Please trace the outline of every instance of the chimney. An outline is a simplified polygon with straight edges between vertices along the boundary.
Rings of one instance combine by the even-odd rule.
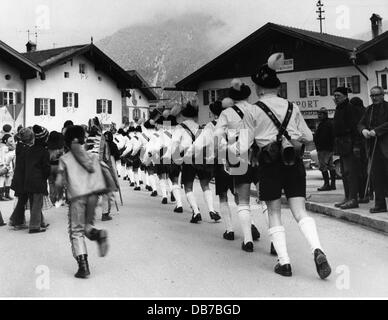
[[[372,39],[376,38],[378,36],[382,33],[382,19],[380,15],[373,13],[370,19],[371,21],[372,35]]]
[[[35,52],[37,48],[37,46],[34,42],[30,41],[28,41],[27,45],[26,43],[27,52]]]

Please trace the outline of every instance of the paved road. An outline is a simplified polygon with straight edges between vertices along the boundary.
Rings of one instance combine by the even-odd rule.
[[[151,198],[147,191],[136,192],[123,184],[124,206],[111,222],[97,221],[97,226],[106,228],[110,236],[111,249],[107,257],[99,259],[95,243],[88,242],[91,276],[87,281],[72,277],[76,270],[76,263],[71,254],[67,231],[66,208],[52,209],[46,213],[47,220],[51,225],[46,233],[30,235],[27,231],[13,231],[8,226],[0,228],[0,297],[137,297],[144,298],[237,297],[388,297],[388,239],[386,235],[377,233],[361,227],[320,215],[314,214],[323,244],[334,272],[325,282],[318,278],[309,248],[287,208],[282,211],[287,232],[288,246],[294,275],[290,278],[284,278],[272,272],[277,259],[269,254],[269,240],[265,230],[265,221],[257,206],[254,211],[254,217],[262,234],[261,240],[255,244],[255,252],[250,254],[241,250],[241,234],[236,215],[234,219],[236,238],[232,243],[221,238],[224,231],[223,223],[213,223],[205,212],[204,202],[197,184],[196,191],[204,221],[198,225],[189,224],[190,213],[187,209],[183,214],[172,213],[173,205],[161,205],[161,198]],[[44,286],[38,289],[42,273],[47,267],[49,271],[49,290]],[[1,202],[3,217],[8,220],[12,206],[12,202]],[[183,205],[188,208],[186,201]]]

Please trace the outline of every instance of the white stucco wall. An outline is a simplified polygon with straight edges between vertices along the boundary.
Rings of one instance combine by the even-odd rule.
[[[22,103],[24,103],[24,80],[20,78],[20,71],[12,66],[0,60],[0,91],[18,91],[22,92]],[[11,115],[8,111],[6,107],[0,107],[0,130],[4,124],[10,124],[15,130],[19,124],[23,125],[24,111],[24,107],[21,111],[15,122]],[[11,80],[6,80],[5,77],[8,73],[11,77]]]
[[[40,124],[50,130],[61,130],[66,120],[71,120],[76,124],[87,124],[88,120],[93,117],[98,116],[103,124],[107,124],[114,122],[119,126],[122,121],[122,102],[121,91],[110,77],[101,71],[95,71],[94,65],[88,60],[82,56],[73,59],[72,63],[69,61],[62,65],[57,66],[47,71],[45,80],[38,78],[27,80],[26,101],[26,125]],[[34,98],[46,98],[55,99],[55,116],[34,116]],[[63,107],[63,92],[73,92],[78,93],[79,101],[79,107],[72,110]],[[103,99],[112,100],[112,114],[97,114],[96,99]],[[86,64],[86,76],[79,73],[79,66],[80,62]],[[69,72],[69,78],[64,78],[64,72]],[[97,80],[100,75],[103,81]]]
[[[287,100],[297,103],[302,111],[314,111],[319,110],[322,106],[330,110],[334,110],[335,106],[332,95],[330,97],[330,78],[337,77],[360,76],[360,94],[349,94],[349,98],[357,96],[363,100],[365,105],[369,105],[369,89],[372,83],[374,86],[377,82],[369,75],[369,83],[355,67],[343,67],[339,68],[332,68],[299,72],[277,73],[281,82],[287,82]],[[212,120],[211,114],[208,106],[204,106],[203,97],[203,90],[230,88],[231,78],[221,80],[209,81],[201,83],[198,90],[199,114],[199,122],[202,124]],[[323,78],[328,78],[328,95],[312,97],[300,98],[299,93],[299,81],[310,79],[320,79]],[[241,80],[251,88],[252,93],[248,100],[252,104],[258,100],[254,84],[249,76],[241,78]],[[376,67],[371,65],[360,68],[366,73],[372,73],[371,69]],[[315,119],[318,115],[305,115],[305,119]],[[379,63],[378,68],[383,69]]]

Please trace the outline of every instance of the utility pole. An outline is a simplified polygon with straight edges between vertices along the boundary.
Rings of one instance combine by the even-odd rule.
[[[322,21],[326,18],[321,15],[326,12],[321,8],[325,5],[320,1],[322,0],[318,0],[317,4],[316,5],[318,9],[316,12],[317,14],[318,12],[318,18],[316,19],[320,21],[320,33],[322,33]]]

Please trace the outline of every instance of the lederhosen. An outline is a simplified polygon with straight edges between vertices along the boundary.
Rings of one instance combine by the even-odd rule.
[[[233,180],[232,176],[228,174],[225,170],[225,168],[224,164],[220,161],[218,159],[216,153],[214,161],[214,169],[215,187],[215,191],[216,195],[220,195],[226,193],[229,189],[234,195],[234,189]],[[217,121],[213,120],[212,122],[215,127],[217,122]],[[218,148],[216,148],[217,152]]]
[[[141,150],[139,150],[136,154],[132,155],[131,156],[132,163],[133,169],[137,169],[140,168],[141,162],[140,158]],[[134,139],[138,140],[140,139],[136,136],[134,136]]]
[[[181,165],[178,165],[173,162],[172,159],[171,159],[169,164],[165,164],[167,173],[170,179],[170,180],[174,180],[179,177],[179,176],[181,172]],[[172,135],[170,132],[166,131],[164,131],[164,134],[170,139],[172,139]],[[166,150],[161,150],[160,156],[162,157],[165,151]],[[170,142],[171,144],[171,141]]]
[[[244,174],[240,175],[232,175],[233,181],[233,191],[237,185],[254,183],[256,185],[258,182],[258,167],[252,167],[251,164],[248,164],[248,168],[246,172]],[[242,110],[235,105],[231,108],[238,114],[242,121],[244,118],[244,114]],[[230,167],[239,167],[240,163],[235,164],[237,165],[233,165],[229,164]],[[228,152],[227,155],[227,162],[229,162],[228,157]],[[238,138],[237,136],[237,140],[238,142]],[[226,137],[227,139],[227,134]]]
[[[214,165],[210,164],[205,164],[205,160],[203,160],[203,164],[195,164],[195,155],[193,155],[192,164],[183,162],[182,167],[182,175],[181,179],[183,184],[193,181],[197,175],[200,180],[211,180],[214,174]],[[188,126],[181,122],[180,126],[191,136],[193,144],[199,134],[201,129],[198,129],[196,135],[190,130]],[[204,156],[206,151],[204,147]],[[183,156],[183,154],[180,155]]]
[[[285,165],[279,154],[279,156],[271,158],[266,151],[266,147],[264,147],[259,157],[259,162],[260,164],[258,173],[260,184],[259,186],[260,200],[265,201],[273,201],[281,198],[282,189],[284,191],[287,198],[298,197],[306,197],[306,173],[302,158],[296,160],[294,165]],[[293,106],[290,102],[289,105],[286,116],[282,124],[266,105],[260,101],[256,103],[270,118],[278,129],[280,136],[284,135],[287,139],[291,139],[286,130],[288,124],[291,118]]]
[[[155,173],[155,169],[154,165],[151,160],[151,162],[147,165],[141,164],[144,166],[145,170],[149,175],[153,175]],[[142,133],[143,136],[146,141],[149,142],[150,140],[150,138],[144,133]]]
[[[133,165],[133,161],[131,155],[128,153],[123,159],[124,163],[126,167],[127,168],[132,167]],[[129,140],[133,140],[132,139],[129,135],[127,136]]]

